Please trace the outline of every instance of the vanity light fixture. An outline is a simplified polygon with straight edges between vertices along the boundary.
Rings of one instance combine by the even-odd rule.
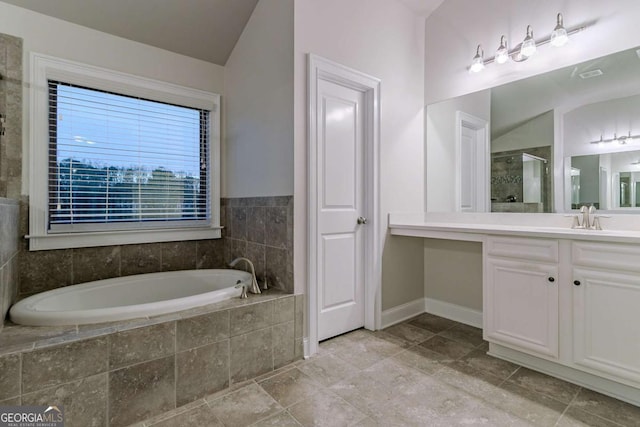
[[[500,42],[500,45],[496,52],[495,58],[495,62],[499,64],[502,64],[508,61],[509,57],[509,54],[506,41],[506,37],[502,34]]]
[[[561,47],[567,44],[569,36],[588,28],[586,25],[575,27],[569,30],[564,27],[563,17],[561,13],[558,13],[555,28],[549,36],[538,40],[535,39],[532,27],[529,24],[526,29],[526,36],[522,42],[510,50],[508,49],[505,36],[501,35],[500,44],[494,56],[485,60],[484,61],[482,47],[479,45],[471,64],[468,68],[470,72],[475,73],[482,71],[486,65],[493,63],[503,64],[507,62],[509,58],[516,62],[521,62],[525,61],[535,54],[540,46],[550,44],[555,47]]]
[[[473,59],[471,65],[469,69],[470,72],[475,73],[479,72],[483,70],[485,66],[483,58],[484,53],[482,48],[480,44],[479,46],[478,44],[476,54]]]
[[[550,36],[550,44],[555,47],[561,47],[565,45],[568,41],[568,35],[566,30],[563,24],[563,17],[561,13],[557,13],[557,24]]]
[[[526,58],[528,58],[535,54],[537,49],[535,41],[533,37],[533,31],[530,25],[527,25],[526,36],[521,44],[520,49],[520,55]]]
[[[602,135],[599,140],[589,142],[592,144],[602,144],[606,143],[617,142],[622,145],[626,144],[634,139],[640,138],[640,135],[632,135],[630,130],[627,135],[617,136],[617,133],[614,133],[613,137],[608,139],[604,139]]]

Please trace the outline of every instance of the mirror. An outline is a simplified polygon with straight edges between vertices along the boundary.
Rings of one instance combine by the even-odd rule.
[[[464,188],[466,182],[485,181],[489,202],[484,210],[495,212],[562,212],[592,204],[601,210],[640,211],[640,168],[631,167],[633,162],[640,161],[640,65],[640,49],[634,48],[568,67],[427,106],[427,137],[426,154],[427,176],[427,211],[464,211],[464,200],[473,198],[465,195],[474,188]],[[472,147],[484,141],[465,128],[465,122],[455,118],[462,115],[487,124],[487,146]],[[489,153],[485,167],[459,161],[484,149]],[[623,158],[623,153],[634,158]]]
[[[640,150],[568,157],[565,161],[571,169],[571,209],[578,209],[584,205],[592,205],[601,210],[619,211],[621,213],[629,213],[640,210]]]

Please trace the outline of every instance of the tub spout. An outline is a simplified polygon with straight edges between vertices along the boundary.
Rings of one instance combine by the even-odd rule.
[[[229,262],[229,267],[233,268],[241,261],[246,262],[249,266],[251,271],[252,277],[252,281],[251,285],[249,289],[251,293],[257,294],[261,293],[260,289],[258,285],[254,267],[253,263],[248,259],[244,257],[239,257],[235,259],[230,263]]]
[[[246,299],[248,298],[247,293],[247,288],[244,283],[240,280],[238,280],[237,285],[236,283],[235,288],[239,288],[243,289],[241,291],[240,299]]]

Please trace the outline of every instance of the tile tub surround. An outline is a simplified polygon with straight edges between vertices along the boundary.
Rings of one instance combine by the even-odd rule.
[[[20,259],[20,282],[19,295],[23,297],[66,286],[96,280],[147,273],[193,269],[228,268],[224,258],[223,239],[205,240],[125,245],[38,251],[28,251],[25,240]]]
[[[225,259],[230,260],[240,256],[248,258],[254,263],[256,274],[261,282],[266,277],[269,286],[284,290],[293,294],[293,196],[276,196],[270,197],[228,198],[221,200],[221,222],[226,225],[223,231],[223,237],[225,241]]]
[[[23,239],[19,268],[20,283],[18,294],[22,297],[74,284],[95,280],[146,273],[192,269],[227,268],[229,262],[239,256],[244,256],[254,261],[257,276],[263,281],[266,275],[269,285],[293,293],[292,218],[293,200],[291,196],[277,197],[263,197],[236,199],[222,199],[221,222],[224,226],[222,239],[140,244],[40,251],[29,252],[27,241]],[[20,236],[28,235],[28,196],[23,196],[20,205]],[[237,217],[233,220],[228,213]]]
[[[16,299],[18,287],[18,269],[19,239],[17,231],[18,229],[19,207],[17,201],[9,199],[0,198],[0,311],[1,319],[4,320],[9,308]],[[3,321],[0,321],[0,331],[3,326]]]
[[[207,306],[167,315],[130,321],[67,327],[29,327],[9,324],[0,334],[0,404],[64,404],[67,426],[125,426],[180,407],[272,371],[302,358],[302,338],[295,335],[303,327],[296,308],[303,305],[303,295],[289,295],[277,290],[271,290],[260,295],[251,295],[247,301],[236,298]]]
[[[22,82],[22,39],[4,34],[0,34],[0,74],[2,78],[0,82],[0,112],[5,118],[5,134],[0,137],[0,197],[5,197],[13,199],[19,199],[21,193],[22,177],[22,97],[23,93]]]
[[[482,330],[425,314],[378,332],[359,330],[320,343],[320,353],[307,360],[297,361],[280,369],[136,424],[137,427],[158,427],[203,425],[220,427],[269,426],[453,426],[457,425],[578,427],[583,426],[615,427],[640,425],[640,408],[622,402],[508,362],[486,355],[487,343],[482,341]]]

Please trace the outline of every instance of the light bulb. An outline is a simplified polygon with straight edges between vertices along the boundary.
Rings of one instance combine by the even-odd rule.
[[[499,64],[503,64],[507,62],[509,58],[508,48],[507,48],[505,35],[504,37],[504,34],[501,38],[500,45],[496,52],[495,57],[495,61]]]
[[[469,71],[473,73],[476,73],[481,71],[485,68],[483,57],[483,51],[481,47],[481,45],[478,45],[476,54],[472,60],[471,67],[470,65]]]
[[[527,34],[521,45],[520,53],[523,57],[527,58],[532,56],[536,51],[536,43],[533,37],[533,32],[531,26],[527,26]]]
[[[561,13],[558,13],[557,18],[557,24],[552,33],[550,39],[550,44],[555,47],[560,47],[565,45],[568,41],[568,35],[566,30],[563,25],[563,17]]]

